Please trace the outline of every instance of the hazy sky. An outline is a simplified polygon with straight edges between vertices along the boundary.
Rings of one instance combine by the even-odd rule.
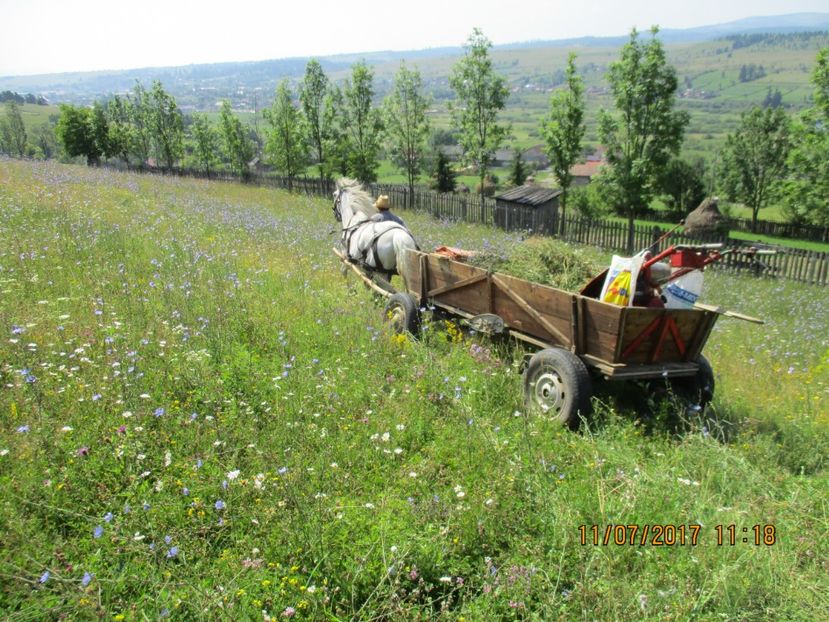
[[[480,27],[495,44],[533,40],[626,34],[633,25],[643,30],[656,23],[663,28],[681,28],[720,23],[751,16],[807,12],[829,12],[829,0],[520,0],[409,0],[405,2],[370,0],[209,1],[205,0],[0,0],[0,75],[12,75],[268,59],[381,50],[402,50],[462,44],[474,26]]]

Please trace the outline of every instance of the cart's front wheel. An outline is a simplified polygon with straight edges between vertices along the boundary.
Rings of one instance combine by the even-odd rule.
[[[591,383],[589,374],[583,362],[573,354],[558,347],[538,351],[531,359],[524,373],[523,383],[525,404],[529,410],[541,411],[551,415],[561,423],[575,430],[580,422],[580,417],[587,417],[590,412]]]
[[[415,336],[419,332],[420,318],[420,314],[417,303],[414,298],[409,294],[399,292],[391,295],[384,309],[384,316],[389,323],[396,334],[408,332]]]

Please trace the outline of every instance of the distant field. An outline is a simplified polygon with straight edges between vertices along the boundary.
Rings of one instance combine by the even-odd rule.
[[[50,120],[50,116],[55,115],[59,115],[60,111],[58,106],[43,106],[32,104],[24,104],[20,106],[21,115],[25,126],[28,131],[37,126],[47,124]],[[0,105],[0,115],[4,109]]]
[[[521,401],[520,348],[491,342],[429,317],[418,341],[394,336],[384,326],[382,308],[363,287],[343,278],[332,252],[330,202],[243,185],[128,174],[76,166],[3,160],[0,164],[0,233],[10,243],[0,249],[0,496],[0,610],[8,620],[78,619],[517,620],[816,620],[829,608],[825,582],[829,545],[826,501],[829,436],[829,318],[824,289],[713,273],[706,280],[705,301],[765,318],[766,326],[720,319],[705,349],[716,373],[716,392],[710,420],[667,401],[660,405],[641,389],[599,388],[593,416],[579,433],[564,432],[547,417],[527,414]],[[400,211],[424,249],[442,243],[509,253],[519,236],[484,227],[436,221],[424,215]],[[606,525],[684,526],[684,543],[602,544]]]

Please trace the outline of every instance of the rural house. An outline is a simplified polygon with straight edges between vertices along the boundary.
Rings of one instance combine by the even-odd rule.
[[[556,232],[557,228],[560,189],[552,189],[533,184],[526,184],[514,188],[496,196],[494,219],[495,224],[507,230],[526,230],[541,234],[551,234]]]

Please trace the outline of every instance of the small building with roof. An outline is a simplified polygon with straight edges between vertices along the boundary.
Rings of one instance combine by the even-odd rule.
[[[556,188],[548,188],[534,184],[525,184],[507,191],[494,197],[496,202],[494,217],[495,224],[507,230],[527,230],[540,234],[552,234],[557,231],[560,189]]]

